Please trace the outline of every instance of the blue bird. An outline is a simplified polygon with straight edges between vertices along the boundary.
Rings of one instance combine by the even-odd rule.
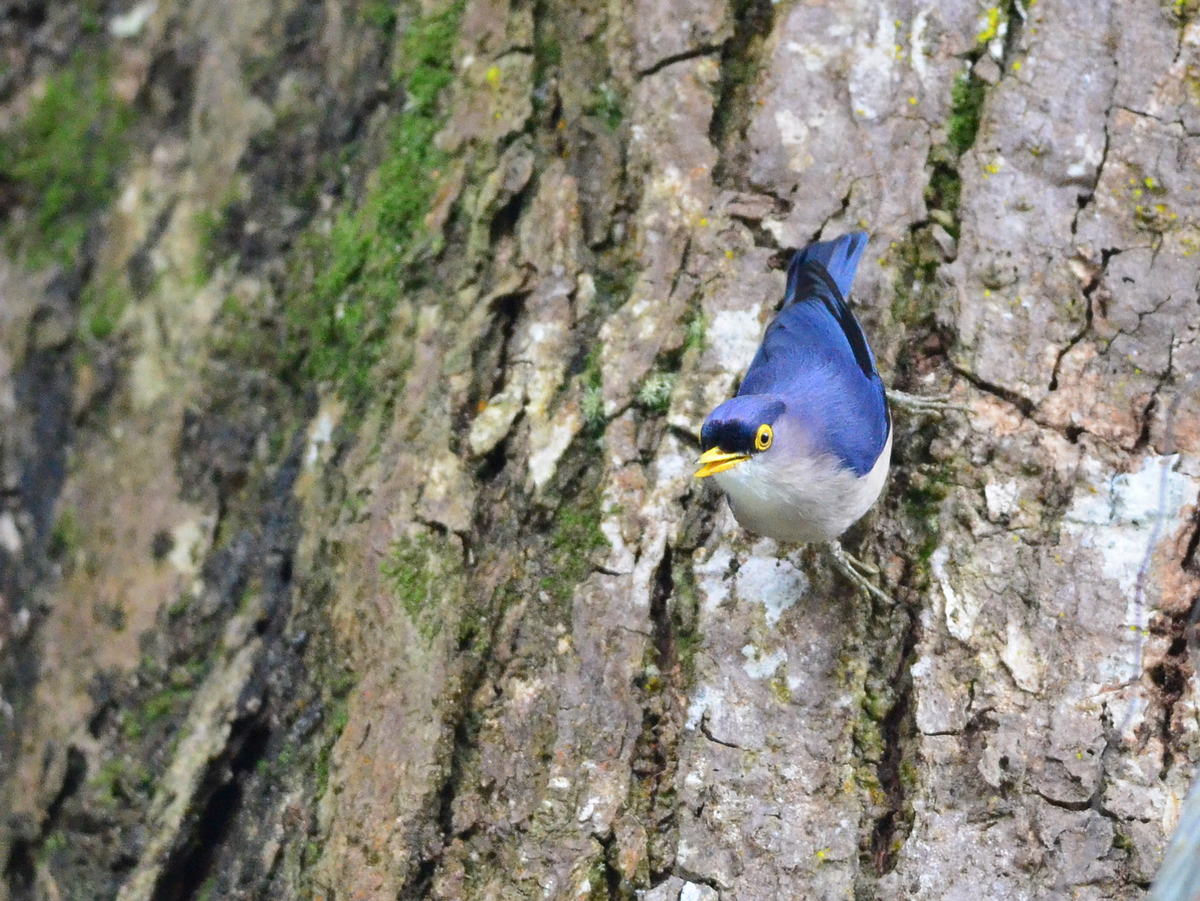
[[[845,302],[869,237],[860,231],[830,241],[814,243],[795,254],[789,267],[784,304],[768,328],[736,396],[718,406],[707,418],[701,432],[702,455],[696,477],[712,477],[726,493],[735,519],[746,529],[782,542],[832,542],[836,562],[845,573],[846,556],[834,540],[866,513],[879,497],[889,470],[893,428],[886,392],[862,328]]]

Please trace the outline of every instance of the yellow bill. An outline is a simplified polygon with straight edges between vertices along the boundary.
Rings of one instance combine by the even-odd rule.
[[[704,478],[729,469],[741,462],[750,458],[750,454],[725,452],[718,447],[704,452],[698,460],[702,467],[693,474],[698,478]]]

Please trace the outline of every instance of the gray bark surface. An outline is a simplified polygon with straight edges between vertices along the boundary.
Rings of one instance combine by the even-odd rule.
[[[1200,571],[1200,359],[1200,26],[1195,3],[1053,0],[818,3],[801,0],[482,0],[347,4],[307,1],[165,0],[128,9],[11,4],[1,31],[0,132],[12,148],[76,51],[105,54],[108,89],[131,109],[127,152],[74,254],[50,264],[30,250],[38,201],[3,151],[0,313],[0,901],[71,898],[614,899],[1125,899],[1146,895],[1200,760],[1200,720],[1191,654]],[[895,602],[859,597],[815,548],[786,547],[739,530],[718,491],[692,478],[703,417],[734,391],[780,298],[791,251],[860,227],[872,235],[852,300],[891,387],[951,397],[961,412],[896,416],[892,473],[880,503],[845,539]]]

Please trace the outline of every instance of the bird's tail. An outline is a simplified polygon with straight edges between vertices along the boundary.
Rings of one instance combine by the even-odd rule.
[[[807,246],[796,254],[789,267],[788,280],[788,297],[792,294],[799,271],[804,264],[815,261],[822,264],[838,288],[844,300],[848,297],[860,261],[868,243],[868,235],[864,232],[854,232],[830,241],[816,242]]]

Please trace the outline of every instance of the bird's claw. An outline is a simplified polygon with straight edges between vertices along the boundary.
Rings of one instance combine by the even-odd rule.
[[[932,413],[943,413],[951,411],[966,413],[970,411],[968,407],[960,404],[951,403],[949,394],[926,396],[911,394],[894,389],[886,389],[886,396],[891,407],[913,414]]]
[[[892,604],[892,599],[869,579],[864,573],[875,576],[879,576],[879,570],[860,561],[845,551],[837,540],[829,541],[828,548],[835,569],[861,591],[887,604]]]

